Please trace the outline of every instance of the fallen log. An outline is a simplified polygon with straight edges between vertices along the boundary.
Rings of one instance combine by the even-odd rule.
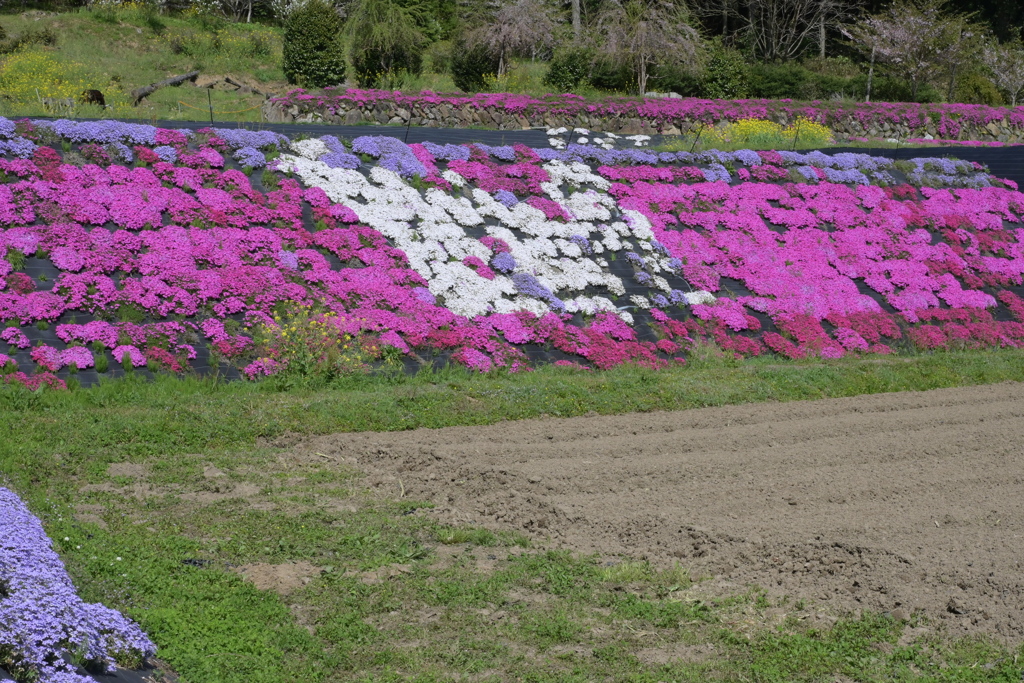
[[[132,99],[132,104],[136,106],[146,97],[161,88],[168,86],[176,86],[186,81],[195,80],[201,71],[195,70],[186,74],[173,77],[142,87],[133,90],[129,93]]]
[[[261,96],[268,99],[271,95],[260,90],[252,86],[247,86],[233,79],[229,76],[225,76],[224,81],[229,84],[234,86],[240,90],[246,90]]]

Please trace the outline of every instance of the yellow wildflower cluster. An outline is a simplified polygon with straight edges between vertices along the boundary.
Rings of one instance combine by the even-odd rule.
[[[834,135],[832,130],[828,127],[804,117],[798,117],[794,123],[784,129],[783,134],[787,139],[792,141],[795,137],[799,143],[815,146],[820,145],[830,144],[834,142]]]
[[[29,49],[12,53],[0,63],[0,90],[8,101],[21,105],[32,104],[44,110],[65,114],[77,107],[83,92],[94,88],[104,93],[107,103],[113,106],[117,114],[128,110],[127,100],[123,93],[111,91],[109,82],[91,72],[82,64],[61,59],[51,54],[38,49]]]
[[[719,127],[705,129],[700,139],[705,146],[717,144],[744,145],[760,148],[770,148],[791,146],[795,141],[802,145],[817,145],[830,144],[833,140],[833,133],[828,127],[810,120],[804,117],[800,117],[787,127],[772,121],[759,119],[742,119]]]
[[[515,67],[515,65],[511,65],[503,75],[499,76],[487,74],[483,78],[485,85],[485,91],[490,92],[500,93],[509,92],[515,93],[522,92],[527,92],[533,84],[530,73],[525,69]]]
[[[254,337],[260,357],[275,360],[287,366],[289,371],[301,374],[324,374],[337,375],[369,371],[368,361],[372,358],[376,347],[357,337],[341,331],[341,324],[346,321],[333,311],[325,311],[313,306],[294,303],[288,306],[285,311],[274,316],[273,323],[264,325],[255,331]]]

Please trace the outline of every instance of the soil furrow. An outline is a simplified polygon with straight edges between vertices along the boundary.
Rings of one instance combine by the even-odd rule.
[[[644,558],[660,564],[680,563],[724,588],[756,584],[776,593],[814,600],[840,610],[873,609],[907,615],[920,611],[953,633],[989,633],[1015,642],[1024,636],[1024,578],[1020,566],[1024,539],[1024,384],[1007,384],[780,404],[743,405],[679,412],[507,422],[485,427],[335,435],[305,440],[294,449],[297,456],[318,459],[318,453],[359,465],[382,492],[431,501],[437,506],[426,513],[448,521],[523,531],[546,543],[583,552]]]

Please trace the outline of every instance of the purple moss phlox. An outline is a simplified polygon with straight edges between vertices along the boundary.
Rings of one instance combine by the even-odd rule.
[[[137,661],[155,654],[156,647],[136,624],[118,612],[97,603],[86,603],[79,598],[72,583],[40,522],[13,491],[0,487],[0,664],[5,664],[17,679],[34,680],[40,683],[84,683],[94,680],[76,673],[75,667],[64,661],[67,656],[80,657],[87,665],[113,672],[115,660],[128,659]]]

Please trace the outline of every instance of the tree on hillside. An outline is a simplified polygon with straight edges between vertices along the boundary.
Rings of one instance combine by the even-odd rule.
[[[724,41],[729,38],[730,32],[735,33],[738,26],[746,24],[746,17],[740,11],[740,0],[691,0],[691,9],[695,15],[704,18],[707,29],[721,36]]]
[[[820,56],[825,57],[825,41],[828,30],[840,23],[849,14],[850,4],[845,0],[748,0],[748,21],[747,25],[748,41],[755,53],[767,61],[778,61],[794,59],[800,55],[812,41],[818,42]]]
[[[481,44],[498,58],[498,77],[507,72],[510,57],[519,56],[534,56],[538,50],[548,50],[555,44],[556,25],[547,8],[540,0],[515,0],[499,8],[490,20],[474,31],[469,33],[469,42],[473,44]]]
[[[335,8],[322,0],[310,0],[291,13],[286,22],[283,49],[283,70],[288,82],[305,87],[322,87],[344,83],[346,66],[342,47],[338,40],[343,24]]]
[[[702,55],[702,44],[698,33],[689,23],[689,15],[685,5],[667,0],[609,0],[596,22],[597,33],[601,40],[598,50],[607,60],[629,66],[640,94],[645,93],[653,70],[659,66],[677,66],[694,70],[699,66]]]
[[[856,7],[861,3],[857,0],[691,0],[692,11],[702,19],[705,30],[721,36],[725,45],[744,44],[760,57],[768,61],[790,60],[806,52],[816,45],[820,57],[826,57],[827,36],[849,19]]]
[[[944,11],[946,0],[898,0],[883,13],[866,18],[844,31],[864,53],[870,55],[872,67],[876,61],[887,66],[893,72],[911,82],[912,98],[916,99],[921,84],[943,64],[943,60],[957,59],[956,52],[950,48],[950,42],[955,32],[953,24],[960,28],[962,17],[950,17]]]
[[[1017,106],[1017,100],[1024,88],[1024,45],[1018,40],[1013,42],[1001,44],[996,43],[989,46],[983,51],[983,59],[991,74],[992,79],[996,86],[1008,95],[1012,106]]]
[[[268,0],[267,5],[270,15],[278,21],[285,23],[290,15],[305,4],[306,0]],[[237,2],[238,0],[232,0]]]
[[[416,16],[417,8],[405,8],[394,0],[356,0],[350,11],[347,27],[350,43],[350,57],[360,86],[375,86],[383,77],[401,72],[419,73],[421,68],[424,37],[417,25]]]
[[[973,22],[970,16],[954,14],[944,17],[940,23],[941,31],[936,46],[936,64],[942,68],[948,80],[946,100],[952,101],[957,79],[963,73],[970,70],[971,66],[977,62],[977,56],[984,48],[984,27]]]

